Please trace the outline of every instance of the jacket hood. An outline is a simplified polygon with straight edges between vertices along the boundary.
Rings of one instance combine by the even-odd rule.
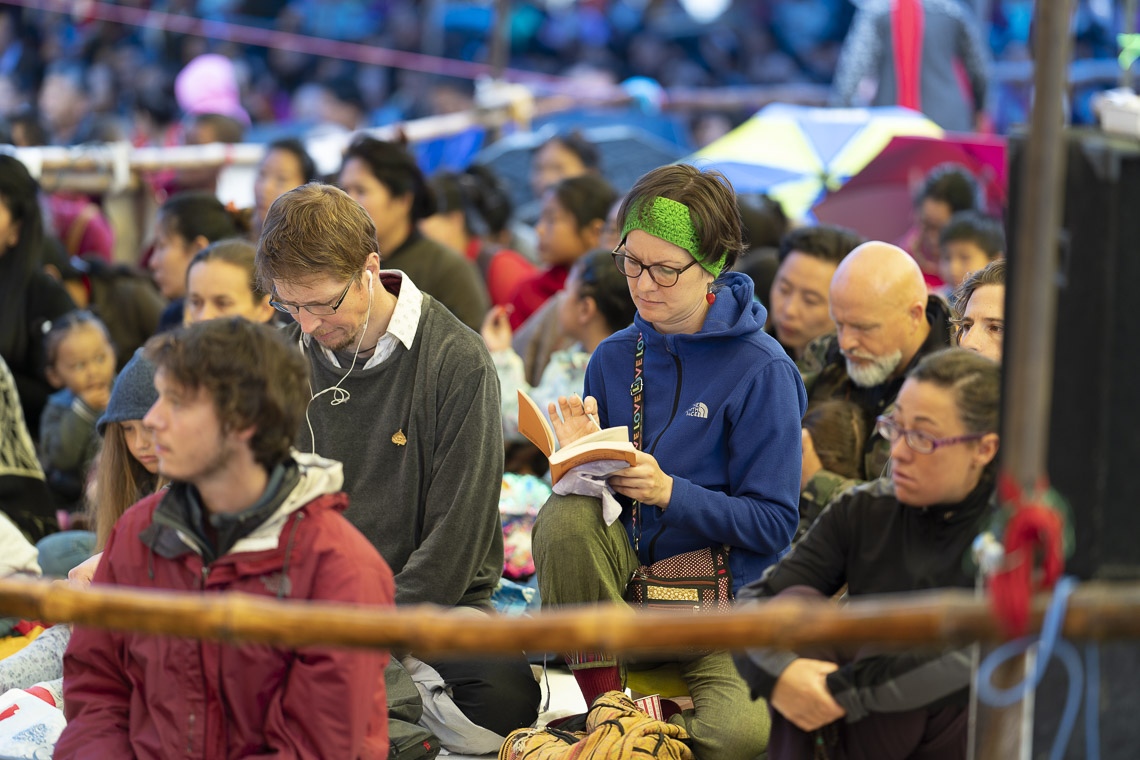
[[[230,552],[249,552],[276,548],[282,530],[291,515],[319,497],[339,492],[343,484],[343,465],[337,461],[293,450],[292,457],[298,468],[299,480],[277,510],[257,528],[234,545]],[[339,506],[342,511],[348,505],[343,503]]]
[[[754,298],[754,283],[748,276],[738,272],[728,272],[721,275],[714,283],[715,301],[710,308],[700,331],[695,334],[681,334],[661,335],[646,321],[639,314],[635,314],[634,326],[650,340],[652,336],[661,336],[670,347],[676,341],[697,340],[706,340],[710,338],[730,338],[746,334],[752,334],[763,328],[767,318],[766,308]]]
[[[293,514],[320,497],[339,493],[343,484],[343,468],[340,462],[293,450],[291,454],[296,477],[288,480],[292,485],[278,506],[269,516],[247,534],[236,541],[225,554],[271,550],[277,547],[283,529]],[[186,491],[187,485],[175,483],[156,508],[153,523],[142,535],[144,542],[163,556],[171,557],[188,549],[200,554],[206,553],[189,521],[186,503],[191,497]],[[348,506],[346,500],[342,499],[338,502],[322,502],[342,511]]]
[[[290,453],[299,470],[300,479],[281,509],[290,513],[321,495],[336,493],[342,490],[344,480],[343,467],[341,462],[310,453],[305,453],[295,449]]]

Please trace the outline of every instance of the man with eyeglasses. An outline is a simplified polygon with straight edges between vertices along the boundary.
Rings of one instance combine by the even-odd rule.
[[[928,293],[921,270],[916,261],[899,247],[873,240],[857,247],[839,263],[829,287],[830,315],[836,326],[836,333],[809,344],[801,364],[810,404],[830,399],[845,399],[860,406],[871,429],[878,416],[889,413],[908,370],[925,356],[950,344],[949,307],[940,296]],[[801,514],[809,522],[838,494],[858,482],[823,468],[809,432],[803,434]],[[884,476],[889,457],[889,446],[884,438],[872,434],[864,444],[862,463],[862,480],[871,480]]]
[[[477,614],[491,610],[490,596],[500,580],[504,554],[498,503],[504,455],[497,374],[482,340],[433,297],[421,292],[404,272],[382,269],[375,226],[366,211],[341,189],[312,182],[282,195],[269,209],[258,246],[255,269],[275,308],[292,315],[296,323],[285,328],[309,362],[311,397],[297,447],[342,462],[350,505],[345,516],[371,540],[395,573],[397,604],[436,604]],[[449,691],[455,709],[445,725],[428,725],[451,751],[477,755],[497,750],[508,731],[531,724],[537,716],[539,689],[522,652],[515,658],[424,662],[412,656],[403,659],[415,677],[434,678]],[[443,693],[432,704],[447,700]]]

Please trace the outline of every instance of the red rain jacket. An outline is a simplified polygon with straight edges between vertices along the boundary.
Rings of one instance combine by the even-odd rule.
[[[55,758],[387,758],[387,716],[384,676],[388,652],[310,647],[294,651],[261,644],[243,645],[76,627],[64,661],[65,710],[69,723],[56,746]],[[214,593],[236,591],[262,596],[387,606],[394,604],[393,573],[372,545],[340,514],[347,506],[347,495],[333,492],[340,487],[339,464],[323,460],[315,472],[307,468],[291,496],[268,520],[207,567],[187,534],[153,518],[160,501],[175,494],[162,491],[136,504],[117,522],[93,581],[152,589]]]

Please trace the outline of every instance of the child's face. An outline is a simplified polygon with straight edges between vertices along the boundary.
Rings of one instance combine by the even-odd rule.
[[[120,423],[125,441],[130,454],[151,474],[156,474],[158,469],[157,458],[154,448],[153,435],[143,424],[141,420],[128,420]]]
[[[991,261],[990,256],[973,242],[962,240],[948,242],[942,246],[941,267],[941,274],[943,279],[950,287],[957,288],[969,273],[982,269]]]
[[[589,243],[585,239],[574,215],[561,204],[554,193],[548,192],[545,197],[540,217],[535,228],[538,240],[538,253],[543,262],[549,265],[570,265],[589,249]]]
[[[110,388],[114,377],[115,359],[113,349],[102,330],[92,324],[81,324],[70,331],[59,343],[56,359],[51,368],[49,378],[57,387],[66,388],[79,395],[99,389]]]

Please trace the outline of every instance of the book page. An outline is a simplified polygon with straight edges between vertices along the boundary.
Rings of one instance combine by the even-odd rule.
[[[555,436],[551,426],[544,414],[530,396],[520,388],[517,392],[519,404],[518,425],[520,433],[538,447],[543,454],[549,458],[554,453],[556,442]]]
[[[576,447],[595,443],[606,442],[629,442],[628,426],[616,426],[603,429],[578,439],[562,448],[562,450],[568,450]]]

